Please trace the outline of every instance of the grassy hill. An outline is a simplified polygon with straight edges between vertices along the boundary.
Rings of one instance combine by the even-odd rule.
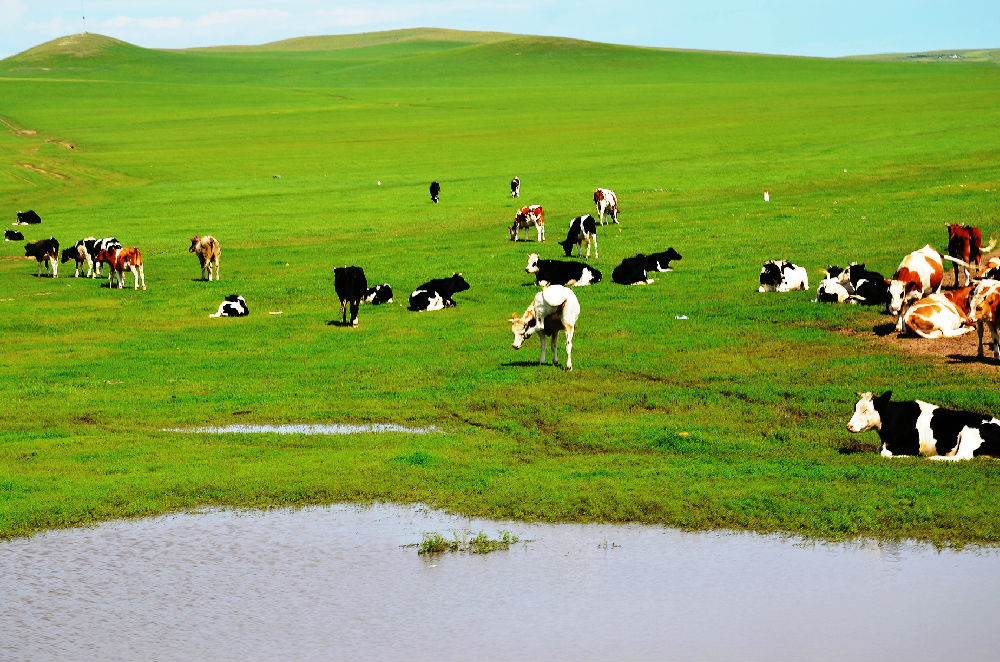
[[[62,266],[58,279],[38,278],[20,243],[6,243],[0,254],[0,322],[9,358],[0,369],[5,407],[0,414],[1,536],[211,503],[244,506],[378,499],[425,502],[471,514],[551,520],[645,521],[685,527],[786,531],[820,537],[909,537],[953,544],[1000,541],[1000,521],[984,496],[997,488],[996,462],[949,464],[878,458],[874,433],[854,438],[844,431],[858,391],[894,389],[896,396],[1000,414],[996,364],[970,361],[971,340],[953,356],[915,353],[882,331],[889,320],[876,309],[813,304],[820,268],[856,260],[889,275],[905,254],[927,243],[945,249],[945,222],[973,223],[998,236],[1000,70],[987,63],[958,67],[642,49],[545,37],[408,30],[396,33],[296,40],[258,47],[159,52],[91,35],[58,40],[0,62],[0,219],[33,207],[44,222],[24,231],[30,240],[54,235],[64,247],[86,236],[113,236],[144,251],[148,291],[113,291]],[[507,317],[526,308],[536,289],[523,268],[529,251],[553,259],[570,218],[590,211],[597,185],[617,191],[623,225],[600,231],[602,283],[577,291],[583,308],[571,373],[537,365],[537,344],[514,353]],[[387,423],[441,426],[445,434],[330,437],[184,435],[164,429],[234,423]],[[371,282],[389,282],[397,293],[394,305],[362,308],[360,329],[341,328],[331,269],[347,263],[363,266]],[[670,246],[685,257],[651,286],[627,288],[609,282],[620,259]],[[461,271],[472,286],[454,309],[422,314],[405,311],[406,296],[421,282]],[[783,295],[756,294],[760,264],[776,257],[807,267],[813,290]],[[519,204],[544,204],[549,238],[543,245],[509,242],[506,228]],[[222,244],[222,282],[199,282],[197,259],[186,251],[194,234],[214,234]],[[243,320],[208,319],[223,297],[242,293],[253,312]],[[442,183],[441,203],[433,206],[426,189],[431,179]],[[515,174],[522,179],[522,199],[511,200],[507,184]]]

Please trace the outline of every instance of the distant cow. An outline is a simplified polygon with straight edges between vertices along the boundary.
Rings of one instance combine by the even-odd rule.
[[[627,285],[638,285],[649,284],[653,282],[652,278],[648,278],[647,269],[647,256],[643,254],[639,254],[633,257],[626,258],[617,266],[613,269],[612,276],[613,283]]]
[[[804,268],[783,260],[770,260],[763,265],[759,279],[760,284],[758,292],[787,292],[795,290],[809,290],[808,275]]]
[[[609,213],[615,225],[619,223],[618,218],[618,206],[616,194],[610,189],[599,188],[594,191],[593,197],[596,209],[599,215],[599,220],[601,225],[606,224],[603,220],[605,213]]]
[[[582,257],[582,247],[585,242],[587,246],[586,258],[590,258],[591,244],[593,244],[595,259],[599,258],[597,251],[597,239],[596,222],[592,215],[587,214],[571,219],[566,240],[558,243],[562,246],[567,257],[571,256],[573,244],[576,244],[578,248],[578,257]]]
[[[511,241],[518,241],[518,231],[523,228],[525,241],[527,234],[527,228],[533,225],[537,228],[537,241],[544,241],[545,237],[544,218],[544,209],[539,205],[532,205],[520,208],[515,216],[514,224],[508,228]]]
[[[94,268],[94,261],[87,247],[92,247],[96,239],[92,236],[79,241],[73,246],[62,251],[61,263],[65,263],[71,260],[75,260],[75,272],[74,277],[79,277],[81,268],[85,263],[88,267],[85,276],[89,277],[92,273]]]
[[[470,286],[465,280],[461,273],[455,273],[451,277],[431,280],[418,287],[409,297],[409,311],[432,311],[455,306],[453,296],[458,292],[468,290]]]
[[[975,324],[978,337],[978,358],[984,357],[983,338],[984,327],[989,327],[993,342],[994,357],[1000,360],[1000,338],[998,338],[998,306],[1000,306],[1000,280],[986,279],[980,281],[974,288],[970,302],[970,324]]]
[[[215,280],[219,281],[219,264],[221,255],[221,251],[219,243],[213,236],[196,236],[190,239],[191,244],[189,248],[189,253],[196,253],[200,262],[202,275],[202,279],[205,279],[207,269],[207,280],[212,282],[212,268],[214,263],[215,275]]]
[[[543,286],[553,284],[568,286],[584,286],[600,282],[602,275],[600,271],[584,263],[573,261],[545,260],[539,259],[539,254],[530,254],[525,271],[534,274],[537,283]]]
[[[102,249],[95,262],[104,262],[109,264],[109,287],[113,287],[114,280],[117,279],[119,289],[123,289],[124,273],[128,269],[133,273],[134,281],[134,289],[138,289],[140,282],[143,290],[147,289],[144,280],[144,272],[142,256],[138,248],[132,247],[110,251]]]
[[[50,238],[28,243],[24,247],[26,257],[34,257],[38,264],[38,277],[42,276],[43,263],[47,273],[51,268],[51,277],[56,278],[57,274],[59,255],[59,242],[54,238]]]
[[[879,452],[884,457],[923,455],[935,460],[961,460],[976,457],[1000,457],[1000,421],[990,416],[971,412],[946,409],[920,400],[891,402],[891,390],[877,396],[870,392],[861,393],[847,428],[853,434],[875,429],[881,441]]]
[[[974,226],[955,224],[947,224],[949,238],[948,249],[949,256],[956,258],[968,266],[963,267],[965,274],[965,286],[970,285],[972,267],[978,268],[981,262],[983,254],[991,251],[996,246],[996,238],[991,238],[989,245],[984,249],[982,242],[982,237],[980,229]],[[962,265],[958,262],[954,262],[955,286],[959,287],[959,270]]]
[[[429,190],[432,202],[437,203],[439,202],[440,185],[437,181],[433,181],[430,185]]]
[[[20,211],[16,212],[16,216],[17,220],[11,225],[22,225],[37,224],[41,222],[41,219],[37,213],[33,210],[26,211]]]
[[[214,318],[223,317],[240,317],[249,315],[249,309],[243,297],[239,295],[228,295],[219,307],[218,311],[214,314],[208,316]]]
[[[102,277],[101,269],[102,262],[97,259],[102,250],[110,254],[122,249],[122,245],[115,237],[107,237],[95,241],[91,243],[85,241],[85,245],[91,258],[94,267],[90,276],[94,278]]]
[[[665,251],[646,255],[646,268],[647,272],[652,271],[663,272],[672,271],[674,267],[670,266],[670,262],[674,260],[680,260],[683,258],[672,246]]]
[[[364,300],[369,303],[376,305],[393,302],[393,292],[391,286],[387,283],[368,288],[365,294]]]
[[[567,371],[572,371],[572,344],[575,328],[580,312],[580,304],[575,294],[569,288],[559,285],[550,285],[537,294],[525,312],[520,318],[514,313],[510,320],[514,336],[513,349],[520,349],[526,339],[533,334],[539,334],[541,346],[540,366],[545,360],[545,336],[551,337],[553,365],[558,365],[557,340],[559,330],[565,330],[566,366]]]
[[[340,301],[343,324],[347,324],[346,311],[348,304],[350,305],[351,323],[353,327],[358,327],[358,310],[361,302],[366,296],[368,289],[367,281],[363,269],[356,266],[345,266],[334,269],[335,282],[334,287]]]
[[[5,241],[24,241],[24,235],[20,231],[12,230],[5,230],[4,235]]]
[[[519,198],[519,192],[520,182],[519,178],[515,176],[511,181],[510,185],[511,189],[511,194],[512,198]]]
[[[904,326],[908,328],[921,337],[931,339],[957,337],[973,330],[969,322],[971,285],[947,292],[932,293],[910,305],[903,317]]]

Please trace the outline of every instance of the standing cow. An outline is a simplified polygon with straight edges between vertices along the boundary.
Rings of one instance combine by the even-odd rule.
[[[436,181],[432,181],[429,188],[430,195],[433,203],[439,203],[440,184]]]
[[[582,257],[582,247],[585,242],[587,246],[587,252],[586,257],[590,258],[591,244],[593,244],[595,260],[599,258],[597,251],[597,239],[596,222],[592,215],[582,215],[571,220],[566,240],[558,243],[563,247],[566,256],[570,258],[573,245],[576,244],[578,248],[578,257]]]
[[[558,365],[557,340],[559,330],[565,330],[566,362],[566,371],[572,371],[572,344],[575,328],[580,312],[580,305],[576,296],[569,288],[559,285],[550,285],[537,294],[525,312],[520,318],[514,313],[509,320],[514,335],[513,348],[520,349],[526,339],[537,332],[541,342],[541,354],[539,364],[545,364],[545,336],[551,337],[553,365]]]
[[[94,270],[94,264],[91,252],[96,241],[97,241],[93,236],[77,241],[73,247],[63,250],[61,262],[65,263],[71,260],[75,261],[76,268],[74,277],[79,277],[81,268],[85,263],[87,267],[86,277],[90,277]]]
[[[123,288],[125,270],[129,270],[133,273],[134,281],[134,290],[139,288],[140,278],[142,290],[147,290],[144,280],[144,272],[142,255],[138,248],[132,247],[114,251],[101,250],[95,262],[105,262],[109,264],[109,288],[113,287],[114,281],[117,277],[118,289]]]
[[[56,278],[57,274],[59,255],[59,242],[54,238],[50,238],[28,243],[24,246],[26,257],[34,257],[38,264],[38,277],[42,276],[43,263],[47,273],[51,268],[51,277]]]
[[[994,357],[1000,361],[1000,337],[998,337],[998,314],[1000,307],[1000,280],[984,279],[975,286],[970,301],[969,323],[975,325],[978,337],[978,357],[982,359],[984,355],[983,342],[984,327],[989,327],[992,336]]]
[[[196,236],[190,239],[191,244],[189,249],[189,253],[196,253],[200,262],[202,275],[202,279],[205,280],[207,270],[207,280],[212,282],[212,270],[213,264],[215,271],[215,280],[219,282],[219,265],[221,254],[220,243],[212,236]]]
[[[539,205],[529,205],[518,210],[515,216],[514,224],[508,228],[511,241],[518,241],[518,231],[523,228],[524,230],[524,240],[526,240],[528,226],[535,225],[537,232],[537,240],[540,242],[545,240],[544,213],[544,209]]]
[[[593,197],[596,209],[599,215],[599,221],[601,225],[605,225],[604,218],[605,213],[609,214],[615,224],[619,224],[618,217],[618,206],[616,194],[611,189],[597,188],[594,192]]]
[[[519,197],[520,179],[516,176],[511,180],[510,186],[511,190],[511,197],[515,199]]]
[[[341,304],[342,321],[345,327],[347,323],[346,310],[349,303],[350,308],[351,324],[354,328],[358,327],[358,312],[361,301],[366,297],[368,289],[366,277],[362,268],[357,266],[347,266],[334,269],[335,282],[334,286]]]
[[[965,276],[965,285],[969,286],[971,279],[971,265],[977,268],[980,266],[983,254],[991,251],[996,246],[996,238],[991,238],[988,246],[984,248],[982,244],[982,237],[980,229],[974,226],[955,224],[947,224],[949,238],[948,249],[948,255],[969,264],[964,268]],[[953,262],[955,281],[955,287],[959,287],[959,271],[961,263]]]

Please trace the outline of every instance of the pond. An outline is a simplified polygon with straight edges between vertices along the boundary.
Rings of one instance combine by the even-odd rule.
[[[347,505],[248,512],[213,510],[51,532],[0,544],[0,660],[401,660],[887,660],[996,659],[995,615],[1000,593],[1000,555],[993,551],[937,551],[925,545],[809,544],[789,538],[715,532],[693,533],[639,525],[546,525],[461,518],[422,507],[381,504],[370,507]],[[472,536],[482,531],[493,539],[506,530],[525,542],[488,554],[450,553],[419,555],[415,546],[428,533]]]

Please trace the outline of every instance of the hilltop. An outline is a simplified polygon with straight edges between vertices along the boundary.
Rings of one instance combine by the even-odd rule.
[[[14,55],[6,58],[7,61],[28,63],[65,58],[88,59],[108,55],[119,57],[131,54],[140,54],[149,50],[118,39],[98,34],[86,33],[79,33],[65,36],[46,42]]]

